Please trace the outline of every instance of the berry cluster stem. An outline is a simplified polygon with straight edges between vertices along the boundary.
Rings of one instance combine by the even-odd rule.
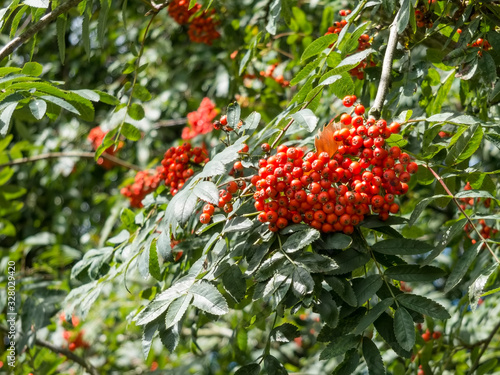
[[[369,112],[370,117],[377,119],[380,117],[384,102],[389,90],[391,80],[391,76],[393,63],[394,55],[397,45],[398,32],[397,29],[397,24],[395,21],[390,27],[390,33],[385,55],[384,57],[380,82],[377,93],[374,103]]]
[[[289,128],[293,123],[294,121],[294,119],[292,118],[285,127],[281,130],[279,134],[272,144],[271,147],[271,148],[275,148],[276,145]],[[320,90],[307,102],[301,107],[301,111],[302,110],[308,107],[311,103],[322,91],[323,90]]]
[[[483,242],[497,263],[500,264],[500,261],[488,243],[474,224],[470,217],[464,210],[460,205],[460,204],[457,200],[454,195],[447,186],[443,179],[428,165],[426,167],[434,176],[439,182],[446,192],[447,194],[451,196],[453,201],[467,220],[479,237],[480,241]]]

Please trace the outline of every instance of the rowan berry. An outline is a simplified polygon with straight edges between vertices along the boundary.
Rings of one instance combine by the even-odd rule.
[[[202,224],[207,224],[209,223],[211,219],[211,215],[207,213],[202,213],[199,219]]]

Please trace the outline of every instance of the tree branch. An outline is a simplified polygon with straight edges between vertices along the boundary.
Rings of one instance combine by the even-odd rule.
[[[477,228],[474,224],[472,220],[462,208],[460,204],[457,200],[454,195],[449,189],[442,178],[429,166],[427,164],[426,167],[434,176],[439,182],[442,186],[446,193],[451,196],[453,201],[460,211],[465,217],[479,237],[480,241],[484,243],[484,244],[488,249],[497,263],[500,264],[500,261],[490,246]]]
[[[24,32],[4,46],[0,52],[0,61],[1,61],[12,53],[17,48],[26,42],[37,33],[47,26],[47,25],[56,20],[58,16],[66,12],[80,3],[83,0],[69,0],[57,7],[52,11],[44,16],[37,22],[31,26]]]
[[[95,158],[95,152],[73,151],[69,151],[67,152],[54,152],[42,154],[34,156],[17,159],[11,161],[6,163],[0,164],[0,169],[4,167],[23,164],[37,161],[42,160],[50,159],[67,157],[88,158]],[[113,156],[106,153],[104,153],[100,156],[116,164],[123,167],[134,170],[139,171],[142,169],[135,165]]]
[[[488,346],[497,332],[500,328],[500,323],[498,323],[493,329],[492,331],[486,340],[485,339],[484,345],[470,369],[468,374],[473,374],[479,365],[479,363],[480,359],[485,352]]]
[[[65,348],[56,346],[48,342],[38,338],[35,338],[35,345],[47,348],[51,351],[58,354],[62,354],[71,360],[83,367],[88,372],[92,375],[100,375],[96,368],[83,358],[75,354],[69,350]],[[0,331],[7,333],[9,332],[8,328],[4,325],[0,325]]]
[[[379,85],[376,97],[374,102],[369,112],[369,116],[378,119],[380,116],[385,99],[389,90],[389,86],[390,84],[394,55],[397,45],[397,41],[398,35],[396,22],[392,22],[394,23],[390,27],[390,32],[382,67],[382,71]]]
[[[154,125],[153,129],[157,129],[163,127],[170,127],[175,126],[184,125],[187,123],[187,119],[185,118],[181,118],[179,119],[173,119],[160,121]]]

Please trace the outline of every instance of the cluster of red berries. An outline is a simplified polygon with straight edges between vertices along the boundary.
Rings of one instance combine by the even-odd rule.
[[[91,142],[93,150],[96,150],[102,143],[105,136],[108,132],[103,131],[101,127],[97,126],[92,129],[89,133],[87,139]],[[96,163],[107,169],[112,168],[115,164],[111,161],[104,158],[100,156]],[[103,152],[111,155],[115,155],[123,146],[123,142],[119,142],[118,146],[115,149],[115,146],[111,146]]]
[[[230,132],[234,130],[233,128],[228,125],[227,119],[227,115],[223,115],[219,120],[214,121],[213,125],[212,123],[214,129],[217,130],[221,130],[221,129],[226,132]],[[237,125],[237,128],[241,128],[242,124],[244,123],[240,120]]]
[[[334,25],[329,27],[325,35],[332,34],[339,34],[345,25],[347,25],[347,21],[345,19],[343,20],[334,22]],[[339,16],[344,17],[348,16],[351,12],[352,11],[348,10],[343,9],[339,11]]]
[[[419,7],[421,8],[415,10],[415,18],[417,22],[416,23],[417,27],[422,28],[432,28],[433,24],[431,17],[432,17],[432,13],[428,11],[427,11],[425,7]]]
[[[236,180],[232,180],[226,184],[226,189],[219,190],[219,198],[218,207],[224,211],[225,213],[229,213],[233,211],[233,196],[240,190],[245,189],[246,185],[245,181],[241,179]],[[208,203],[204,205],[202,214],[200,215],[199,220],[202,224],[208,224],[213,216],[216,207],[212,204]]]
[[[206,150],[200,147],[195,147],[193,148],[191,144],[186,142],[182,146],[172,147],[167,150],[161,163],[163,167],[160,173],[161,179],[165,180],[165,185],[170,188],[170,194],[175,195],[188,179],[195,174],[193,168],[209,161]]]
[[[87,348],[91,345],[83,339],[84,330],[63,330],[63,337],[68,343],[68,348],[71,352],[80,347]],[[75,329],[79,325],[80,321],[74,314],[71,320],[71,324]],[[61,313],[59,317],[61,323],[67,325],[68,323],[66,320],[64,313]]]
[[[220,36],[216,29],[218,22],[213,18],[214,10],[208,11],[201,11],[202,6],[200,4],[196,4],[193,8],[189,9],[189,0],[174,0],[170,2],[168,9],[169,14],[179,25],[189,24],[188,33],[190,40],[196,43],[203,43],[211,45],[213,40],[218,39]]]
[[[480,219],[476,227],[479,231],[482,237],[486,239],[490,239],[498,234],[499,230],[492,227],[488,225],[484,219]],[[473,207],[475,203],[475,198],[461,198],[461,208],[464,210],[469,207]],[[474,232],[474,229],[470,223],[468,223],[464,227],[464,231],[466,232],[468,239],[469,237],[474,245],[477,241],[471,237]],[[482,203],[485,208],[490,208],[491,204],[491,199],[489,198],[481,200],[481,198],[477,198],[477,203]],[[467,191],[473,189],[468,181],[464,188]]]
[[[259,73],[261,77],[266,77],[270,78],[274,80],[283,87],[288,87],[290,82],[284,79],[283,75],[281,74],[275,77],[273,74],[275,70],[278,65],[278,62],[267,67],[265,71],[260,71],[260,73]]]
[[[364,79],[364,69],[368,64],[366,60],[361,61],[359,65],[349,71],[350,75],[359,79]],[[363,51],[371,46],[370,40],[370,36],[366,34],[362,34],[358,39],[358,47],[356,51],[357,52]],[[334,22],[333,26],[329,27],[325,35],[332,34],[339,34],[345,25],[347,25],[347,21],[345,19],[343,20]],[[342,18],[348,15],[352,12],[349,10],[340,10],[339,14]],[[372,60],[369,65],[374,66],[375,64]]]
[[[281,145],[277,148],[277,154],[259,160],[259,173],[250,179],[256,190],[254,195],[256,211],[261,211],[258,217],[259,221],[269,223],[270,231],[277,231],[284,228],[291,223],[305,223],[323,232],[337,232],[352,233],[357,225],[371,212],[377,213],[382,220],[386,220],[390,213],[398,213],[399,205],[394,202],[396,195],[407,193],[410,174],[417,172],[418,165],[410,160],[410,155],[403,153],[397,145],[387,149],[385,141],[391,134],[399,132],[400,126],[397,122],[388,126],[385,120],[364,119],[365,108],[361,105],[354,107],[355,118],[348,114],[342,114],[341,121],[345,127],[335,131],[331,142],[338,142],[338,147],[332,159],[328,152],[310,152],[305,155],[303,149]],[[356,96],[349,96],[344,99],[344,106],[349,107],[354,106]],[[262,144],[263,152],[269,153],[271,147],[267,144]]]
[[[141,202],[146,195],[156,190],[164,180],[165,184],[170,189],[170,193],[174,195],[181,189],[187,179],[194,175],[194,168],[204,163],[208,162],[207,152],[205,148],[198,147],[194,147],[189,143],[185,143],[181,146],[173,147],[167,150],[161,163],[163,165],[156,167],[155,171],[150,170],[140,171],[135,176],[134,183],[121,189],[121,194],[128,198],[132,207],[139,208],[143,206]]]
[[[163,167],[157,167],[156,173],[150,170],[140,171],[136,174],[134,181],[131,185],[126,186],[121,189],[121,194],[126,197],[129,198],[131,207],[139,208],[143,207],[142,203],[141,203],[145,196],[156,190],[162,181],[162,173]]]
[[[428,330],[427,328],[426,332],[421,335],[421,336],[426,343],[432,339],[437,339],[441,338],[442,334],[438,331],[430,332],[429,328]]]
[[[478,55],[481,56],[482,56],[482,51],[488,51],[492,48],[491,44],[485,39],[479,38],[474,42],[473,43],[466,45],[469,47],[477,47],[481,49],[478,51]]]
[[[188,113],[187,118],[188,122],[188,126],[183,129],[181,137],[185,140],[191,139],[198,135],[203,134],[209,133],[212,129],[212,123],[213,119],[217,116],[218,111],[216,109],[215,104],[209,98],[205,97],[200,104],[199,108],[195,111]]]

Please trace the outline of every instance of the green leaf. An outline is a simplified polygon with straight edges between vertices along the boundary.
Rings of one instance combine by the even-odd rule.
[[[358,268],[364,266],[370,259],[369,254],[361,253],[351,248],[339,253],[331,257],[335,261],[340,268],[329,273],[335,275],[344,274],[353,271]]]
[[[233,264],[226,270],[222,276],[222,284],[224,288],[229,294],[236,302],[240,302],[245,296],[246,292],[246,282],[242,273],[240,269],[237,265]]]
[[[294,77],[290,82],[290,86],[294,86],[306,78],[317,68],[321,61],[321,58],[317,58],[302,68]]]
[[[322,52],[324,50],[338,39],[338,34],[329,34],[320,37],[307,46],[303,53],[301,57],[301,61],[303,61]]]
[[[345,353],[349,350],[357,346],[360,340],[359,336],[352,334],[347,335],[338,337],[333,341],[328,344],[325,349],[321,352],[320,356],[320,360],[328,360],[337,356],[341,355]]]
[[[118,129],[116,128],[106,133],[106,134],[101,144],[97,149],[95,153],[94,159],[97,161],[102,154],[103,153],[111,146],[114,144],[114,136],[115,136]]]
[[[112,244],[117,244],[122,243],[129,240],[130,236],[130,234],[127,230],[123,230],[118,234],[108,239],[107,242],[111,243]]]
[[[136,84],[132,93],[133,97],[138,99],[143,102],[147,102],[147,101],[151,100],[152,96],[150,92],[143,86],[139,84]]]
[[[228,221],[225,226],[222,233],[240,232],[240,233],[245,231],[249,229],[253,226],[253,222],[250,219],[243,217],[238,216]]]
[[[57,17],[56,22],[57,38],[57,42],[59,50],[60,62],[61,60],[62,65],[64,65],[66,49],[66,28],[67,18],[66,14],[62,14]]]
[[[36,62],[28,62],[23,66],[22,70],[22,74],[24,74],[36,77],[41,75],[43,71],[43,66],[40,64]]]
[[[288,253],[293,253],[302,249],[307,246],[320,237],[320,233],[316,229],[310,228],[303,231],[297,232],[288,237],[283,246],[283,250]]]
[[[473,189],[475,190],[467,190],[459,192],[460,193],[455,194],[455,198],[459,199],[464,198],[489,198],[498,202],[499,200],[490,193],[487,191],[477,190]]]
[[[141,131],[131,124],[126,122],[122,124],[121,131],[120,133],[128,139],[132,141],[137,141],[141,139]]]
[[[319,120],[310,109],[303,109],[290,116],[301,126],[301,127],[310,132],[314,131]]]
[[[229,311],[228,306],[226,301],[222,295],[215,286],[208,282],[204,281],[199,281],[193,285],[190,289],[190,293],[194,296],[192,304],[196,307],[204,311],[214,315],[224,315]]]
[[[133,119],[139,121],[143,119],[145,115],[144,109],[141,104],[137,103],[132,103],[127,112],[128,115]]]
[[[33,115],[37,120],[41,120],[45,114],[47,108],[47,104],[44,100],[38,99],[34,99],[29,102],[29,106],[30,110]]]
[[[469,158],[479,147],[482,141],[483,137],[483,132],[481,126],[477,124],[471,126],[460,136],[458,140],[455,144],[449,151],[445,161],[447,165],[455,165]]]
[[[469,249],[465,250],[463,255],[459,257],[448,278],[444,289],[445,293],[449,292],[452,289],[460,282],[473,262],[476,258],[479,253],[480,249],[483,244],[481,241],[479,241]]]
[[[396,19],[398,34],[402,34],[403,32],[406,28],[408,24],[410,17],[410,1],[408,0],[402,0],[401,7],[396,16]]]
[[[338,269],[338,265],[330,258],[326,256],[321,255],[314,252],[305,252],[295,259],[295,262],[301,264],[308,270],[313,273],[320,273],[329,272]]]
[[[274,357],[270,355],[266,355],[264,359],[265,369],[268,375],[288,375],[288,373],[280,362]]]
[[[383,281],[380,275],[371,275],[364,278],[358,278],[352,280],[353,285],[353,289],[357,299],[357,306],[361,306],[367,301],[379,290],[383,283]]]
[[[204,201],[210,203],[214,205],[218,205],[219,199],[219,193],[217,187],[213,182],[207,181],[200,181],[193,189],[193,193],[199,198]]]
[[[314,288],[314,281],[311,276],[309,272],[305,269],[301,267],[296,267],[292,275],[292,285],[293,289],[292,290],[295,295],[299,298],[301,298],[308,294],[312,292]]]
[[[88,61],[90,58],[90,19],[92,15],[92,4],[91,4],[87,2],[85,5],[85,9],[83,14],[82,27],[82,42]]]
[[[169,328],[173,326],[180,321],[183,317],[193,298],[193,296],[189,294],[180,297],[170,304],[170,305],[165,316],[165,328]]]
[[[415,328],[413,320],[411,316],[406,309],[400,307],[396,309],[394,317],[394,332],[397,339],[402,348],[406,350],[411,351],[415,343]]]
[[[352,245],[352,238],[342,233],[331,233],[326,236],[323,241],[319,242],[319,247],[323,249],[345,249]]]
[[[395,280],[405,281],[409,282],[416,281],[432,281],[439,278],[443,277],[446,273],[441,269],[436,267],[430,266],[425,266],[421,267],[417,265],[397,265],[387,269],[384,274],[389,277]]]
[[[240,120],[241,114],[241,109],[238,103],[234,101],[234,103],[229,104],[227,110],[227,122],[228,126],[234,129],[236,129]]]
[[[0,136],[5,137],[9,129],[12,116],[19,102],[15,102],[10,104],[5,107],[0,115]]]
[[[359,364],[359,360],[360,358],[357,349],[353,348],[347,352],[345,356],[343,361],[336,367],[332,375],[351,375],[356,369]]]
[[[432,250],[432,246],[424,242],[416,240],[400,238],[395,238],[381,241],[376,243],[372,246],[372,250],[383,254],[394,255],[416,255],[425,253]]]
[[[427,265],[441,253],[445,249],[448,244],[455,236],[459,234],[463,234],[462,230],[466,223],[468,219],[463,219],[456,222],[450,227],[445,231],[443,235],[437,243],[436,246],[423,262],[423,265]]]
[[[22,196],[27,192],[26,188],[14,185],[4,185],[0,190],[0,194],[4,194],[3,195],[6,200],[12,200],[18,198]]]
[[[261,115],[257,112],[253,112],[245,119],[244,124],[242,127],[242,131],[243,131],[248,134],[252,134],[254,130],[258,127],[261,117]]]
[[[394,320],[388,313],[384,313],[373,323],[377,331],[387,344],[400,356],[405,358],[409,358],[412,356],[412,352],[408,351],[401,347],[395,335],[394,330]]]
[[[406,294],[401,294],[396,297],[401,304],[407,308],[428,316],[438,319],[449,319],[450,316],[446,309],[441,305],[434,301],[425,297],[417,295],[405,293]]]
[[[80,112],[71,104],[65,100],[61,99],[61,98],[49,95],[43,95],[45,96],[41,96],[41,99],[52,103],[66,110],[75,114],[80,115]]]
[[[413,226],[418,218],[427,206],[429,204],[434,200],[440,198],[451,198],[451,196],[447,195],[436,195],[431,197],[425,198],[419,201],[415,207],[413,211],[409,221],[408,224],[410,227]]]
[[[348,56],[341,61],[333,70],[334,71],[339,73],[346,70],[349,70],[357,66],[371,54],[375,52],[375,50],[370,48],[365,50],[364,50]]]
[[[447,97],[450,90],[455,77],[454,75],[454,71],[451,71],[450,73],[438,90],[434,99],[432,106],[428,106],[427,110],[433,113],[437,113],[441,112],[441,108],[444,102]]]
[[[152,241],[149,251],[149,272],[156,280],[161,281],[162,281],[162,279],[160,267],[158,259],[157,247],[157,243],[156,241]]]
[[[266,28],[267,32],[271,34],[271,35],[275,35],[276,34],[277,26],[278,21],[281,10],[281,0],[274,0],[269,4],[268,21]]]
[[[99,96],[100,97],[100,101],[106,104],[113,105],[119,105],[120,103],[120,101],[115,97],[105,92],[98,90],[94,90]]]
[[[235,375],[259,375],[260,373],[260,365],[256,363],[250,363],[239,368],[234,374]]]
[[[471,310],[474,311],[477,307],[480,296],[481,297],[484,288],[488,280],[492,273],[496,271],[498,264],[494,263],[482,270],[481,273],[477,279],[473,281],[469,287],[469,298],[471,306]]]
[[[108,20],[109,11],[111,7],[111,0],[100,0],[101,6],[101,7],[99,12],[97,34],[99,43],[102,49],[104,46],[105,36]]]
[[[50,0],[24,0],[23,3],[31,7],[45,9],[49,7]]]
[[[182,326],[181,322],[178,322],[177,324],[170,328],[166,330],[160,330],[160,334],[159,334],[161,341],[166,348],[172,353],[174,351],[178,344],[180,339],[180,333]]]
[[[394,298],[386,298],[374,306],[360,321],[352,333],[356,334],[360,334],[366,329],[388,308],[394,303]]]
[[[368,337],[363,338],[362,348],[363,356],[367,365],[369,375],[385,375],[386,373],[385,367],[379,350],[375,343]]]
[[[174,204],[174,215],[176,220],[181,224],[186,223],[193,213],[195,209],[197,201],[196,195],[190,190],[181,190],[181,192],[177,193],[175,197],[178,198],[174,201],[173,199],[170,204]]]
[[[296,338],[300,336],[298,329],[298,327],[290,323],[285,323],[281,325],[273,328],[271,332],[270,337],[272,341],[283,342],[289,342]]]
[[[153,324],[145,325],[142,337],[142,348],[145,360],[146,359],[147,359],[149,354],[152,343],[153,337],[156,332],[158,328],[158,324]]]

